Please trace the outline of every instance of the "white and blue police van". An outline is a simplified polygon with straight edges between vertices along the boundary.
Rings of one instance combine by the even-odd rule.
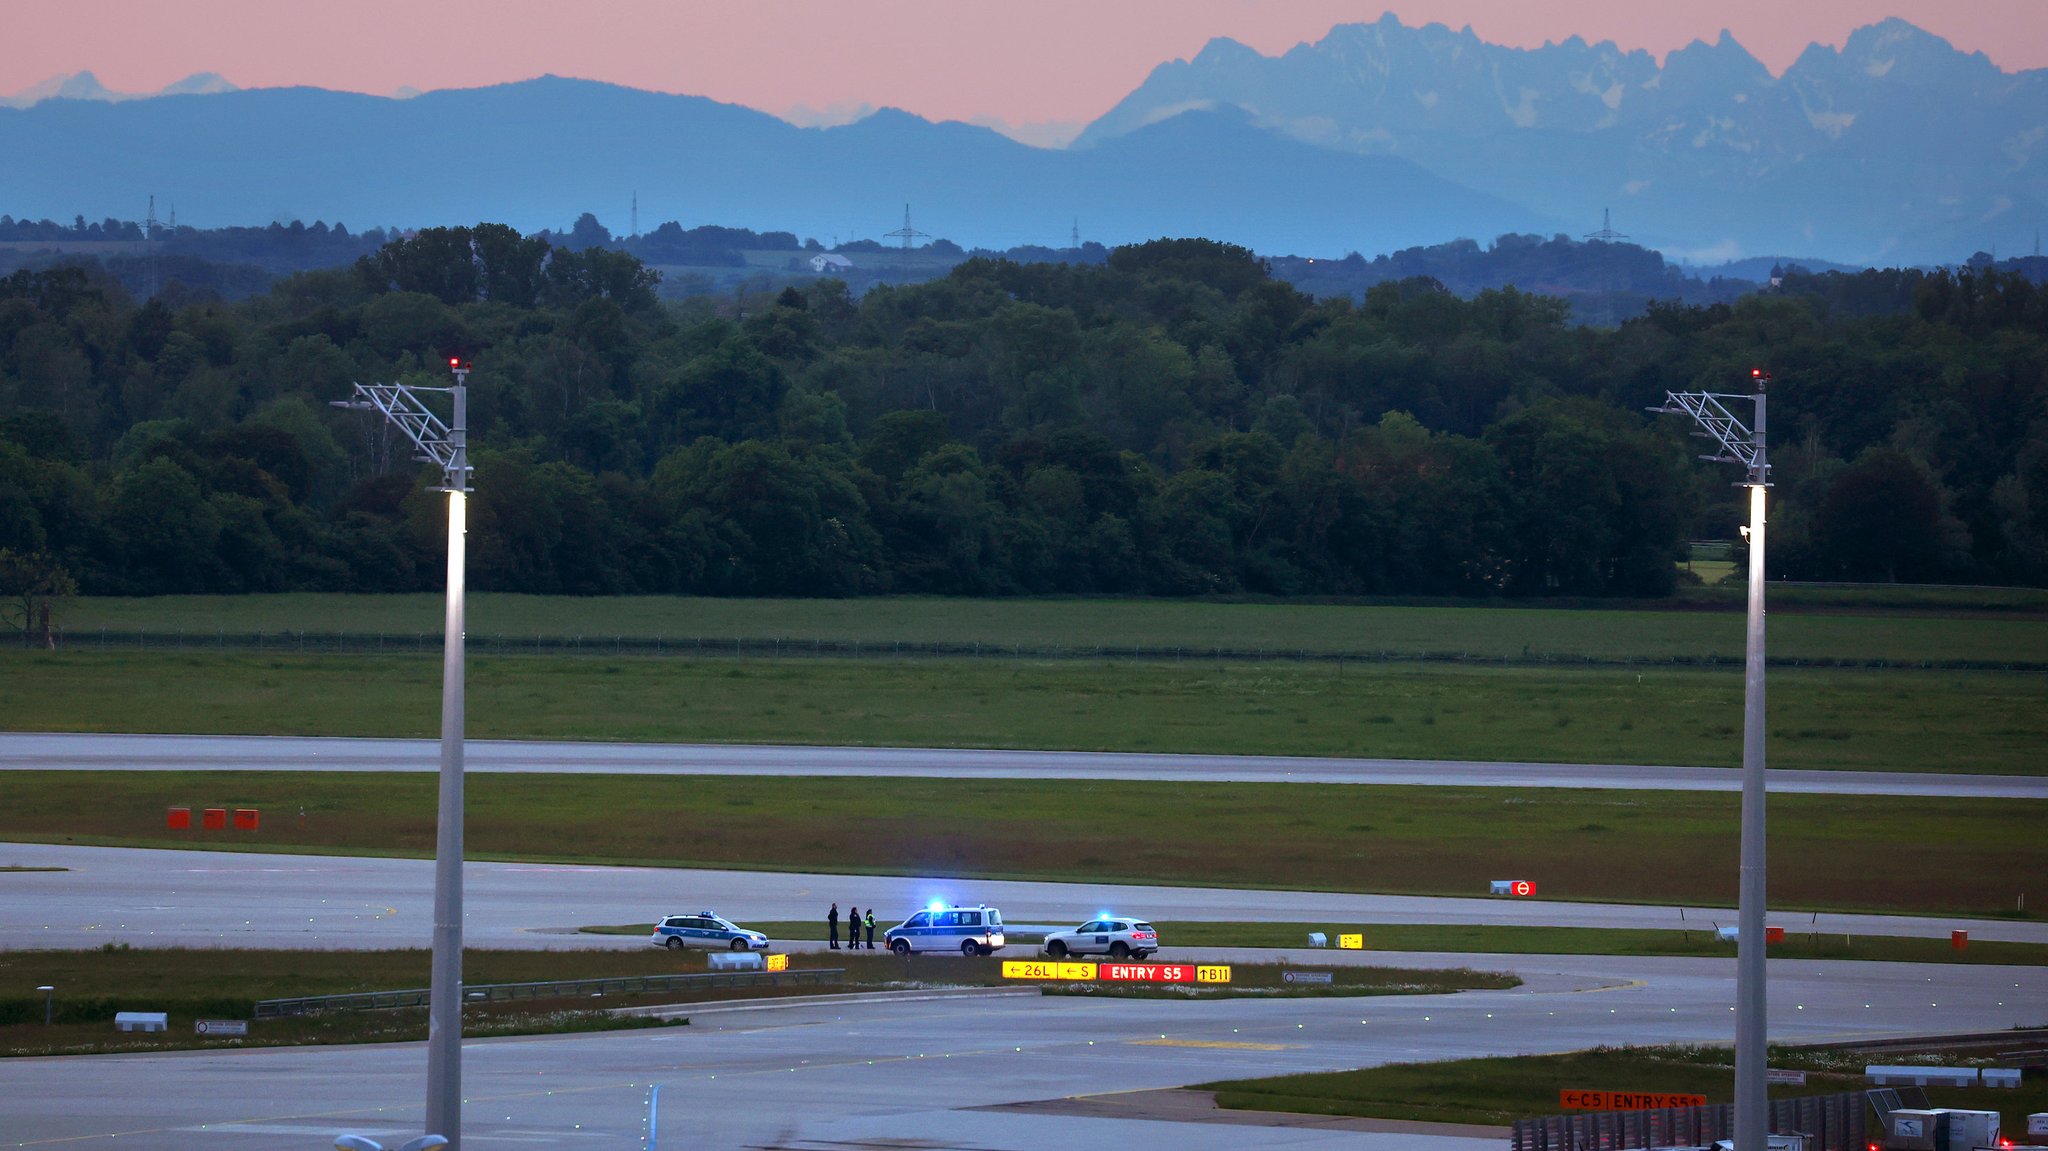
[[[769,941],[765,934],[741,928],[710,911],[690,915],[672,915],[661,918],[650,937],[650,944],[676,950],[692,947],[710,949],[727,949],[736,951],[768,949]]]
[[[969,956],[987,956],[1005,946],[1004,930],[1000,910],[984,906],[965,907],[932,904],[886,932],[887,947],[898,956],[918,952],[956,951]]]

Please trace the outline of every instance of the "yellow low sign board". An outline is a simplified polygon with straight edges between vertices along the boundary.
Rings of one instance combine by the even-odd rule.
[[[789,956],[785,954],[770,954],[765,957],[767,971],[783,971],[788,969],[789,963]]]
[[[1363,938],[1362,933],[1352,933],[1348,934],[1340,934],[1338,938],[1338,948],[1343,949],[1351,949],[1356,950],[1363,949]]]
[[[1008,979],[1059,980],[1093,981],[1097,975],[1096,964],[1081,962],[1029,961],[1005,960],[1002,964],[1002,977]]]
[[[1006,960],[1001,963],[1001,976],[1006,979],[1068,981],[1147,982],[1226,984],[1232,981],[1231,968],[1226,965],[1142,964],[1104,964],[1039,960]]]

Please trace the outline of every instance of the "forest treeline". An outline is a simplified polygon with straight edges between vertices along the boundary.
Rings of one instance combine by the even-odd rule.
[[[1376,285],[1362,299],[1306,297],[1245,249],[1194,239],[1115,248],[1101,266],[971,259],[933,283],[850,294],[834,279],[760,298],[661,302],[654,273],[626,252],[564,247],[488,224],[420,231],[340,269],[298,273],[243,303],[134,301],[104,274],[69,266],[0,278],[0,549],[60,566],[86,594],[437,589],[444,502],[402,438],[369,415],[330,408],[360,380],[445,385],[447,356],[470,360],[472,584],[494,591],[802,596],[1071,593],[1656,597],[1671,591],[1688,537],[1732,538],[1742,513],[1732,468],[1702,462],[1685,420],[1645,413],[1671,390],[1742,391],[1753,365],[1772,371],[1773,577],[2048,584],[2048,292],[1996,270],[1896,274],[1907,311],[1853,316],[1816,289],[1709,306],[1662,305],[1609,331],[1572,325],[1565,302],[1508,288],[1461,299],[1426,277]]]

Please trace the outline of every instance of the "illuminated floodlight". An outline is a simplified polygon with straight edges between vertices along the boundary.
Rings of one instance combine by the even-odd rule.
[[[449,498],[442,713],[428,1037],[425,1121],[428,1134],[404,1145],[399,1151],[419,1151],[448,1144],[460,1145],[463,868],[466,556],[466,497],[470,490],[466,437],[466,384],[469,362],[450,356],[453,387],[436,388],[396,383],[354,384],[351,399],[332,402],[335,407],[378,412],[414,443],[420,459],[438,465]],[[424,392],[449,393],[453,415],[445,423],[420,397]],[[344,1147],[344,1151],[381,1151],[373,1140],[361,1140],[368,1146]]]
[[[1766,400],[1772,374],[1759,367],[1750,370],[1751,394],[1667,393],[1665,404],[1650,411],[1688,415],[1699,425],[1692,434],[1714,442],[1717,450],[1702,459],[1743,465],[1749,490],[1750,525],[1741,532],[1749,545],[1738,915],[1739,919],[1733,1128],[1734,1144],[1746,1151],[1763,1149],[1768,1131],[1768,1040],[1766,940],[1766,835],[1765,578],[1766,490],[1771,484],[1766,441]],[[1752,404],[1753,418],[1748,424],[1735,414],[1745,400]]]

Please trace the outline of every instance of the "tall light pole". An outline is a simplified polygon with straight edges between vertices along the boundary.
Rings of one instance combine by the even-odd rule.
[[[432,948],[425,1132],[459,1151],[461,1106],[460,1080],[462,983],[464,740],[464,634],[466,515],[469,467],[466,452],[466,361],[451,357],[452,388],[415,388],[402,384],[356,384],[351,400],[333,402],[337,407],[377,411],[411,438],[424,459],[440,465],[449,499],[440,778]],[[447,392],[452,398],[452,420],[446,424],[419,399],[421,392]]]
[[[1765,904],[1766,900],[1765,822],[1765,622],[1764,609],[1766,490],[1770,485],[1766,448],[1766,390],[1771,376],[1759,368],[1751,370],[1752,394],[1668,393],[1666,404],[1650,411],[1689,414],[1701,427],[1694,434],[1717,442],[1721,450],[1702,459],[1745,465],[1750,508],[1744,724],[1739,888],[1734,1141],[1736,1151],[1766,1151],[1768,1128]],[[1754,426],[1747,426],[1728,410],[1725,402],[1753,401]]]

